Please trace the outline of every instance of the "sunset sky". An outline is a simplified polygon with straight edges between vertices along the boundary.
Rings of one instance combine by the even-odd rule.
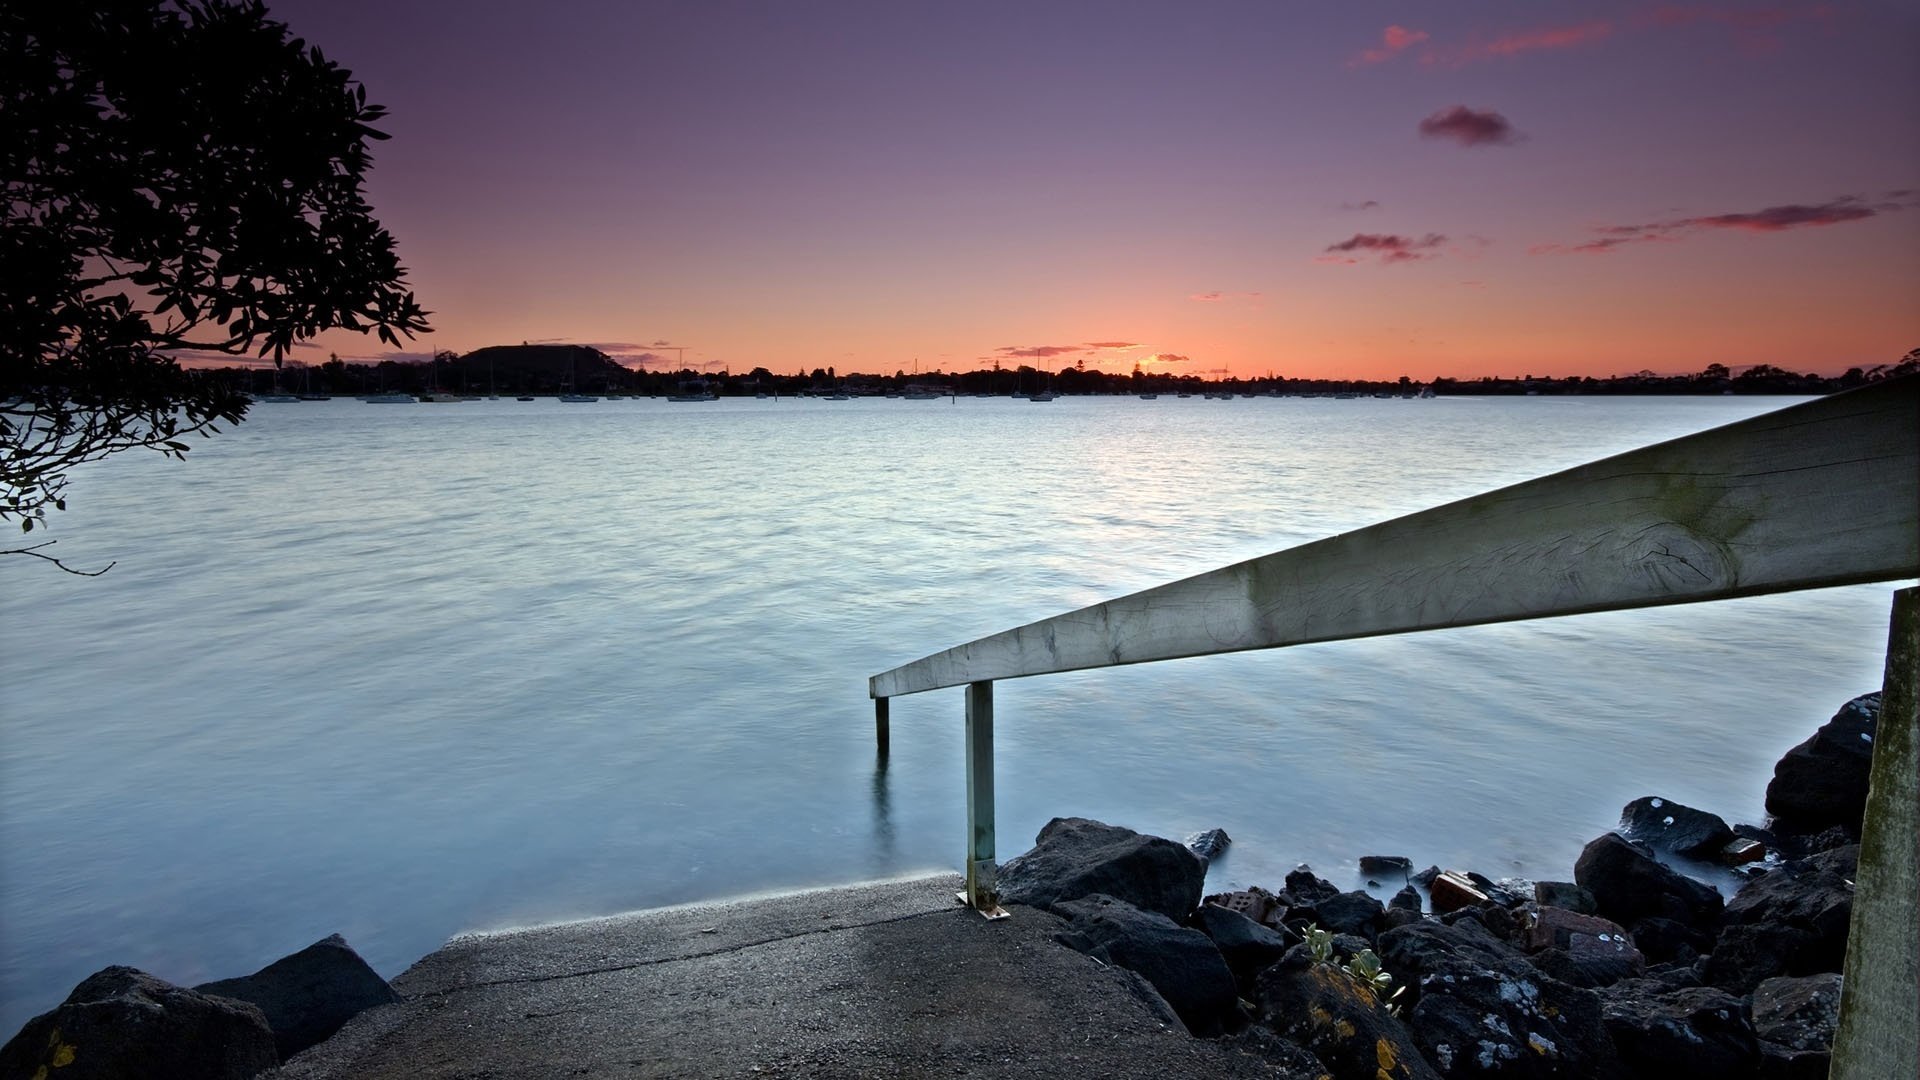
[[[1170,3],[634,2],[473,3],[466,0],[268,0],[273,13],[357,74],[390,114],[368,189],[437,328],[416,351],[535,341],[583,342],[641,362],[711,369],[965,370],[1000,363],[1311,377],[1612,374],[1762,363],[1825,373],[1895,360],[1920,343],[1920,13],[1910,0],[1815,5]],[[380,356],[377,340],[336,332],[298,358]]]

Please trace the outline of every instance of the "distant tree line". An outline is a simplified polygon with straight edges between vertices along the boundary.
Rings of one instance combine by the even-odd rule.
[[[1140,370],[1122,374],[1071,366],[1048,372],[1028,365],[957,372],[840,373],[831,367],[781,376],[760,365],[744,373],[630,368],[586,345],[493,346],[464,354],[442,351],[429,360],[350,363],[335,357],[315,366],[289,360],[283,369],[226,368],[213,376],[248,391],[355,395],[384,392],[422,393],[434,390],[473,395],[608,393],[663,396],[702,387],[722,396],[789,395],[836,389],[857,392],[900,392],[916,386],[967,395],[1051,392],[1067,395],[1157,393],[1412,394],[1428,385],[1403,376],[1389,380],[1304,379],[1280,376],[1216,378]],[[1920,371],[1920,348],[1895,363],[1853,368],[1836,377],[1797,373],[1763,363],[1736,372],[1718,362],[1690,375],[1658,375],[1648,370],[1616,376],[1437,378],[1430,385],[1437,395],[1672,394],[1823,394]]]

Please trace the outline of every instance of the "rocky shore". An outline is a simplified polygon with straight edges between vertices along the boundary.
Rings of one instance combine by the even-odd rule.
[[[1034,979],[1032,1021],[1065,1037],[1085,1026],[1093,996],[1073,1016],[1048,1012],[1046,997],[1090,994],[1096,982],[1153,1031],[1122,1072],[1144,1072],[1147,1051],[1181,1056],[1167,1036],[1206,1051],[1210,1074],[1369,1079],[1414,1077],[1825,1077],[1831,1044],[1879,701],[1876,693],[1849,702],[1811,737],[1780,760],[1767,793],[1766,826],[1730,825],[1711,813],[1651,795],[1628,803],[1617,829],[1594,838],[1571,869],[1570,881],[1493,880],[1468,868],[1416,869],[1412,857],[1369,855],[1346,890],[1302,866],[1271,887],[1203,896],[1208,861],[1230,856],[1228,837],[1216,829],[1184,844],[1081,818],[1057,818],[1000,871],[1002,902],[1032,909],[1015,918],[1036,940],[1007,938],[1003,924],[927,922],[933,912],[852,924],[847,933],[940,935],[945,955],[999,941],[990,979]],[[684,939],[673,956],[615,963],[595,941],[577,973],[478,980],[472,990],[399,981],[398,993],[334,936],[245,977],[183,988],[126,967],[105,969],[0,1047],[0,1078],[251,1077],[341,1047],[351,1023],[354,1065],[326,1075],[374,1075],[363,1054],[405,1042],[391,1033],[447,1023],[448,1006],[464,993],[495,995],[506,1025],[583,1017],[657,1047],[682,1012],[622,1015],[640,999],[631,990],[616,1001],[585,989],[594,980],[663,978],[668,964],[726,964],[743,949],[831,947],[820,923],[733,931],[716,922],[670,933],[650,921],[637,934],[648,943]],[[839,1059],[817,1058],[799,1073],[840,1075],[827,1060],[864,1062],[854,1072],[888,1073],[879,1045],[946,1062],[983,1037],[972,1012],[995,1015],[992,998],[947,1001],[939,959],[890,946],[862,957],[859,969],[884,986],[833,985],[892,1003],[923,991],[930,999],[910,1012],[912,1023],[956,1024],[966,1035],[895,1029],[835,1035],[860,1009],[806,1031],[807,1043],[838,1046]],[[547,1049],[460,1025],[430,1075],[523,1075],[485,1056]],[[560,979],[582,987],[583,1014],[525,1010],[512,995]],[[984,1066],[981,1075],[1096,1075],[1100,1059],[1075,1057],[1054,1071]],[[708,1075],[624,1058],[628,1075]],[[778,994],[759,988],[761,975],[726,968],[752,998],[766,1003]],[[715,1038],[754,1018],[701,1011]],[[1709,873],[1737,885],[1729,896],[1693,876]],[[404,1062],[381,1075],[429,1075]]]
[[[1343,889],[1301,866],[1273,888],[1201,896],[1208,860],[1225,852],[1228,841],[1217,829],[1180,844],[1082,818],[1056,818],[1040,832],[1035,848],[1001,867],[1001,900],[1046,909],[1068,921],[1060,943],[1141,975],[1194,1036],[1231,1040],[1299,1075],[1359,1080],[1436,1077],[1564,1077],[1825,1078],[1835,1025],[1879,694],[1849,701],[1827,724],[1781,759],[1767,793],[1768,826],[1729,825],[1715,814],[1651,795],[1627,804],[1618,827],[1587,844],[1567,881],[1494,880],[1469,870],[1414,867],[1404,856],[1365,856],[1358,861],[1369,886],[1405,882],[1385,904],[1365,889]],[[1684,871],[1711,865],[1739,884],[1731,899]]]

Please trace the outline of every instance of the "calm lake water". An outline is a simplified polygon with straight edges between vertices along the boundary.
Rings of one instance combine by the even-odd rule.
[[[0,1035],[106,964],[128,963],[183,984],[241,974],[338,930],[389,977],[452,934],[771,889],[955,868],[964,854],[960,690],[896,700],[891,762],[877,770],[865,677],[927,653],[1033,619],[1790,403],[1781,399],[1176,400],[1064,400],[475,402],[456,405],[268,404],[179,463],[128,455],[79,473],[53,532],[70,563],[115,569],[85,581],[22,558],[0,559],[7,615],[0,642]],[[1889,588],[1865,587],[1162,663],[1002,683],[996,690],[1000,854],[1017,854],[1051,815],[1087,815],[1174,837],[1221,825],[1238,841],[1210,884],[1273,883],[1300,861],[1344,885],[1362,853],[1398,854],[1503,875],[1567,878],[1577,851],[1637,795],[1654,794],[1755,821],[1773,761],[1852,696],[1879,685]]]

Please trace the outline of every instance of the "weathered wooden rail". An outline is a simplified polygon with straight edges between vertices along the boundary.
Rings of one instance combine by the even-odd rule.
[[[1920,577],[1920,375],[1823,398],[1176,581],[971,641],[875,675],[869,682],[881,752],[889,745],[889,698],[954,686],[966,687],[967,903],[984,913],[997,914],[992,765],[993,681],[1074,670],[1472,625]],[[1910,851],[1888,897],[1861,895],[1854,911],[1880,910],[1878,925],[1904,926],[1905,967],[1905,989],[1889,989],[1909,1019],[1917,1014],[1914,862]],[[1913,848],[1917,812],[1911,792],[1897,797],[1876,782],[1867,832],[1886,826]],[[1881,724],[1914,724],[1913,673],[1920,666],[1911,631],[1890,640],[1889,690],[1904,671],[1906,716],[1883,716]],[[1851,954],[1844,1008],[1882,991],[1856,986]],[[1901,1075],[1916,1075],[1911,1051]],[[1874,877],[1862,869],[1862,890]]]

